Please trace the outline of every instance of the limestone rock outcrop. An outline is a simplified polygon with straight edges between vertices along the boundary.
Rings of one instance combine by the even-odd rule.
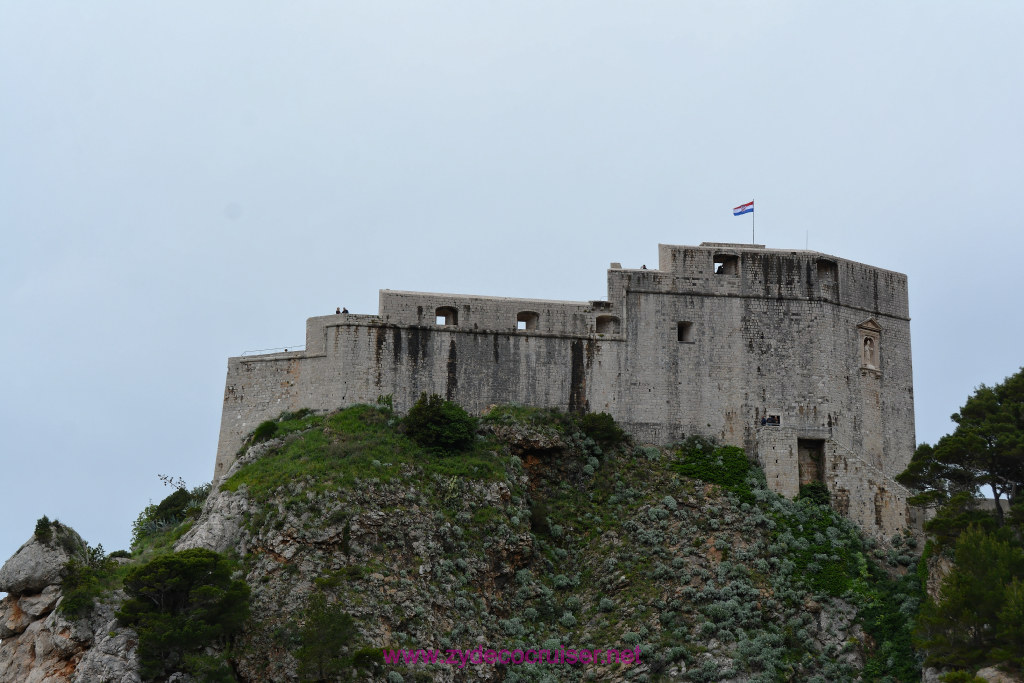
[[[0,591],[16,595],[41,592],[48,586],[59,584],[66,562],[74,557],[85,555],[86,544],[74,530],[58,522],[51,522],[50,527],[50,536],[48,540],[42,540],[34,534],[0,569]]]
[[[115,595],[111,601],[100,603],[83,619],[68,620],[57,609],[62,597],[60,585],[68,560],[86,558],[88,546],[74,530],[58,522],[47,522],[43,527],[43,537],[34,534],[0,569],[0,590],[9,593],[0,603],[0,683],[92,683],[96,681],[108,681],[112,683],[136,683],[140,681],[135,655],[136,637],[132,630],[119,628],[114,611],[122,596]]]
[[[41,595],[9,596],[0,602],[4,631],[0,632],[0,683],[94,683],[99,680],[114,683],[140,683],[135,655],[136,637],[132,630],[120,628],[115,617],[113,603],[101,603],[84,619],[68,620],[55,609],[60,596],[57,587],[49,586]],[[44,612],[33,616],[26,609]]]

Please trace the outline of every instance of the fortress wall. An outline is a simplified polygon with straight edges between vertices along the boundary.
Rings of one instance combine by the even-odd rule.
[[[380,295],[380,316],[385,323],[404,325],[435,326],[437,309],[446,307],[456,311],[455,320],[448,324],[471,330],[516,331],[520,313],[537,313],[535,320],[525,320],[532,331],[556,334],[585,335],[595,332],[596,316],[608,312],[603,308],[597,311],[591,302],[574,302],[426,293],[381,290]]]
[[[360,403],[373,403],[381,396],[391,394],[395,410],[406,413],[422,393],[437,394],[457,402],[473,414],[497,404],[514,403],[572,411],[590,410],[590,396],[614,410],[617,381],[622,369],[618,351],[622,339],[557,335],[525,331],[483,332],[448,326],[401,327],[381,323],[371,316],[326,316],[309,320],[309,342],[323,338],[324,354],[293,353],[283,357],[231,358],[229,364],[215,481],[226,473],[245,437],[263,420],[276,418],[281,412],[305,407],[323,411]]]
[[[262,421],[276,416],[285,411],[293,411],[302,407],[299,400],[303,351],[245,358],[239,357],[229,359],[214,477],[214,483],[227,471],[244,439]]]
[[[907,280],[905,275],[812,251],[772,250],[759,245],[706,244],[699,247],[659,245],[659,271],[649,271],[661,275],[645,283],[658,290],[705,295],[811,299],[820,298],[871,313],[899,318],[909,318]],[[735,266],[726,262],[723,274],[715,272],[716,258],[735,256]],[[626,277],[637,271],[610,271],[609,277]],[[635,289],[640,282],[635,280],[631,288]]]
[[[608,301],[574,302],[385,291],[380,292],[380,315],[333,315],[308,319],[305,352],[230,359],[216,477],[222,476],[245,436],[261,421],[301,407],[329,410],[392,395],[395,409],[405,413],[422,393],[437,393],[478,413],[499,402],[612,414],[639,442],[666,444],[690,434],[708,435],[744,448],[761,462],[773,490],[795,496],[802,480],[824,480],[853,519],[865,526],[888,529],[906,518],[905,500],[891,478],[905,468],[915,447],[910,343],[906,276],[810,251],[769,250],[756,246],[705,243],[699,247],[659,246],[659,269],[621,269],[616,263],[608,272]],[[449,324],[437,325],[436,313],[448,306]],[[525,311],[528,329],[517,329],[517,317]],[[768,416],[778,416],[778,426],[760,424]]]
[[[783,427],[763,427],[759,426],[754,429],[758,450],[758,462],[764,470],[769,489],[789,498],[794,498],[799,492],[799,477],[793,473],[798,473],[797,433],[795,429]]]
[[[826,443],[825,462],[825,482],[830,491],[832,505],[838,512],[867,529],[888,537],[917,522],[907,503],[910,493],[903,487],[853,453],[834,443]]]

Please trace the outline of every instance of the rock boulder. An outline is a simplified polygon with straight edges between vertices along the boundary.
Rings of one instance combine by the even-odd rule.
[[[40,539],[35,535],[20,547],[18,551],[0,568],[0,590],[14,595],[33,594],[41,593],[47,586],[59,584],[63,575],[65,564],[74,557],[84,557],[87,546],[80,536],[71,528],[56,522],[51,522],[51,537],[45,541]]]

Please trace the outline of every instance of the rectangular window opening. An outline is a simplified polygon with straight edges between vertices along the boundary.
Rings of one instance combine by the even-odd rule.
[[[684,343],[693,343],[694,339],[693,322],[689,321],[681,321],[677,323],[677,341]]]
[[[435,321],[438,326],[454,326],[458,324],[458,311],[453,307],[443,306],[445,307],[438,307],[435,312]]]
[[[713,262],[714,267],[713,272],[718,275],[737,275],[738,271],[739,257],[734,255],[724,254],[715,254]]]

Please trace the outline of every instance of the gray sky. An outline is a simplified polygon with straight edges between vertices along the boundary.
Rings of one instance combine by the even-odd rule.
[[[608,262],[656,265],[658,243],[749,242],[750,216],[733,218],[732,207],[756,198],[757,241],[774,248],[809,248],[909,274],[918,441],[933,441],[951,429],[950,418],[977,384],[998,382],[1022,366],[1019,255],[1024,249],[1018,200],[1024,168],[1024,65],[1019,46],[1024,10],[1020,2],[636,2],[495,0],[484,2],[29,2],[0,0],[0,336],[4,384],[0,395],[0,480],[4,498],[0,562],[29,537],[38,516],[57,517],[109,551],[128,545],[131,522],[145,505],[168,494],[155,475],[164,472],[197,485],[212,476],[227,358],[247,350],[301,345],[305,318],[342,307],[374,314],[380,288],[581,300],[604,298]]]

